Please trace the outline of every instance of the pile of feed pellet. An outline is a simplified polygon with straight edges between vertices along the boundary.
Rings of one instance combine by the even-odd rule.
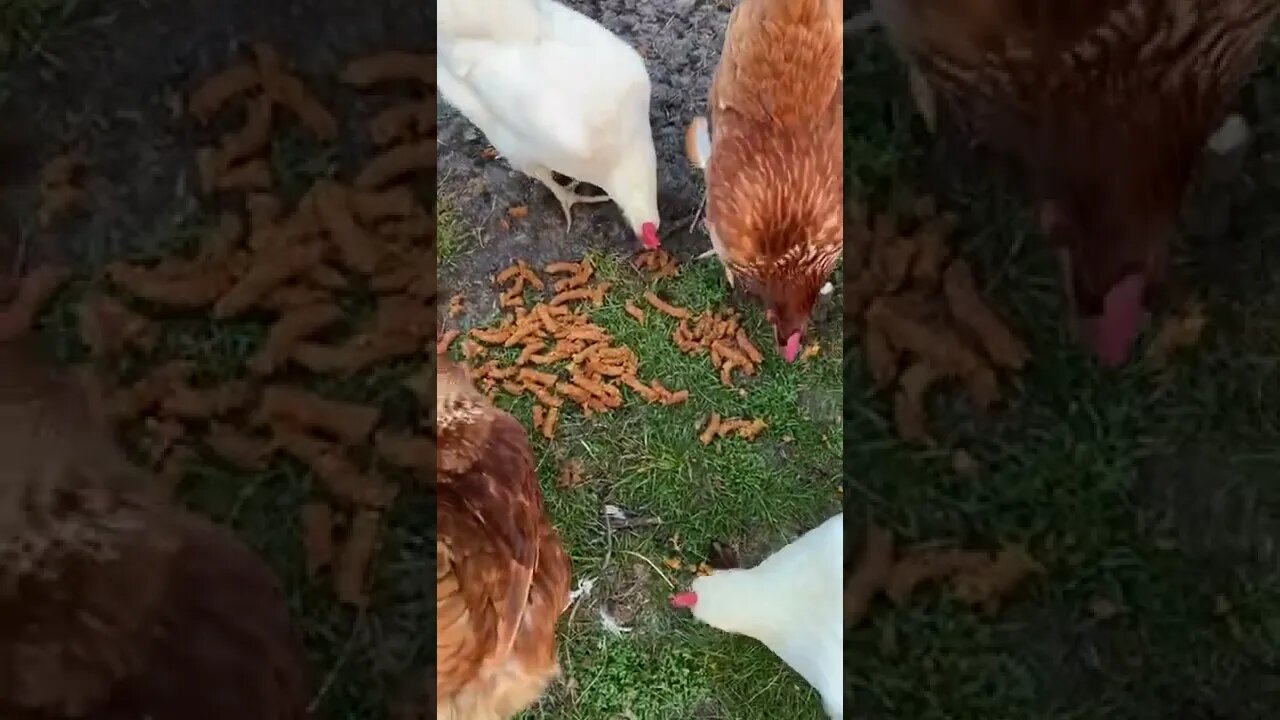
[[[846,568],[844,605],[846,627],[855,627],[865,618],[874,599],[882,594],[895,604],[904,604],[919,586],[932,582],[945,582],[954,598],[989,615],[998,612],[1002,601],[1013,593],[1032,575],[1044,572],[1044,568],[1030,556],[1023,546],[1010,544],[993,553],[981,550],[966,550],[949,543],[922,543],[898,550],[892,534],[886,530],[872,525],[867,530],[861,555],[851,568]]]
[[[274,133],[291,120],[323,143],[337,140],[338,120],[269,46],[253,45],[252,55],[200,84],[190,95],[186,109],[194,125],[208,127],[242,117],[239,125],[196,153],[197,187],[223,209],[192,254],[162,257],[151,263],[109,263],[78,308],[78,327],[106,391],[107,408],[141,462],[176,484],[194,460],[212,460],[238,472],[259,473],[285,457],[307,468],[322,491],[300,510],[308,568],[317,577],[328,571],[339,601],[363,607],[368,601],[368,580],[384,514],[397,495],[398,477],[425,484],[434,467],[434,447],[425,424],[434,381],[423,367],[405,383],[420,405],[415,424],[391,424],[380,408],[339,400],[314,391],[317,384],[395,363],[422,365],[434,336],[434,225],[416,184],[434,167],[435,114],[427,93],[435,79],[432,56],[393,52],[357,60],[343,70],[339,80],[363,92],[389,85],[415,87],[410,95],[387,95],[390,104],[367,125],[375,154],[347,180],[320,177],[293,203],[279,191],[270,158]],[[198,350],[184,352],[165,340],[170,320],[261,323],[267,329],[242,368],[207,368]],[[67,187],[68,162],[60,159],[43,177],[49,196],[65,199],[41,208],[41,216],[87,200]]]
[[[613,284],[595,280],[595,268],[589,260],[553,262],[540,271],[521,260],[497,273],[493,281],[501,288],[498,306],[505,311],[497,322],[463,332],[456,329],[441,330],[436,352],[446,354],[456,341],[469,376],[491,398],[500,392],[513,396],[533,396],[533,429],[549,440],[554,439],[567,400],[587,417],[623,408],[630,396],[648,404],[675,405],[688,400],[688,390],[667,388],[660,380],[642,378],[641,359],[632,348],[620,345],[608,331],[591,319],[591,311],[602,307]],[[643,308],[632,297],[625,300],[622,307],[632,321],[648,325],[650,312],[664,313],[677,321],[671,341],[684,353],[708,356],[724,384],[733,386],[732,371],[754,375],[763,359],[733,310],[706,310],[695,318],[692,312],[664,300],[653,288],[642,292]],[[653,281],[677,276],[680,266],[665,250],[640,253],[633,266]],[[768,426],[764,419],[718,422],[711,436],[735,435],[752,440]],[[466,299],[457,295],[450,299],[450,316],[460,313]],[[530,294],[539,298],[529,303]]]
[[[639,376],[640,360],[631,348],[617,345],[612,335],[589,318],[587,306],[602,307],[610,282],[591,282],[595,271],[590,261],[550,263],[543,271],[555,280],[547,280],[523,260],[497,274],[495,282],[504,288],[499,306],[512,310],[494,324],[469,330],[460,346],[472,379],[491,398],[500,390],[516,397],[527,393],[535,398],[534,426],[545,438],[553,439],[565,400],[577,405],[587,417],[622,407],[624,386],[646,402],[667,405],[683,403],[688,397],[688,391],[667,389],[659,380],[645,381]],[[549,299],[526,306],[525,290],[553,293]],[[505,349],[518,349],[518,355],[508,364],[488,357]],[[444,353],[459,331],[446,331],[437,350]]]
[[[719,413],[713,413],[699,438],[700,443],[708,446],[714,439],[734,434],[748,440],[753,439],[767,427],[767,423],[762,419],[748,420],[741,418],[722,418]]]
[[[909,224],[885,213],[867,223],[858,213],[848,221],[845,307],[846,327],[854,327],[875,385],[882,389],[894,388],[894,424],[903,440],[925,446],[935,446],[925,407],[926,394],[939,382],[950,380],[961,384],[973,406],[983,412],[1002,400],[1000,375],[1020,371],[1031,356],[1027,348],[980,295],[968,262],[953,256],[946,240],[956,223],[954,216],[938,214],[932,200],[917,200]]]

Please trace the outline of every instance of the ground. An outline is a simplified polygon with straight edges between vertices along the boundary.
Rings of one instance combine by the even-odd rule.
[[[1034,229],[1031,210],[1016,183],[926,133],[907,100],[904,76],[879,31],[845,44],[847,192],[875,207],[900,192],[929,192],[963,219],[958,241],[1001,310],[1030,343],[1035,356],[1007,407],[983,418],[942,406],[935,407],[946,442],[937,452],[916,452],[891,439],[890,407],[870,386],[856,336],[846,349],[845,456],[851,539],[865,517],[893,530],[905,542],[946,538],[979,547],[1022,542],[1047,569],[997,617],[978,616],[954,601],[927,593],[900,607],[877,604],[866,624],[846,634],[846,679],[859,717],[963,720],[971,718],[1259,718],[1272,716],[1280,694],[1280,557],[1280,380],[1280,255],[1277,251],[1280,129],[1274,122],[1280,74],[1275,42],[1240,107],[1258,132],[1243,174],[1226,182],[1203,182],[1189,200],[1175,271],[1183,294],[1203,298],[1209,306],[1209,325],[1201,346],[1178,358],[1172,373],[1161,378],[1135,367],[1112,373],[1097,369],[1064,337],[1058,269]],[[952,472],[948,451],[966,447],[984,469],[973,479]]]
[[[757,379],[742,383],[745,393],[725,388],[705,360],[680,354],[670,336],[675,323],[652,312],[646,327],[637,326],[621,309],[625,298],[638,298],[647,285],[625,262],[638,246],[614,205],[575,206],[572,231],[566,233],[562,210],[544,187],[489,156],[483,135],[441,103],[439,158],[441,297],[463,294],[470,309],[456,320],[463,328],[488,322],[497,314],[493,276],[519,258],[537,266],[591,255],[602,277],[616,284],[607,305],[592,317],[640,355],[642,375],[691,392],[691,401],[677,408],[629,408],[598,418],[567,417],[555,442],[534,441],[551,517],[564,536],[573,559],[575,578],[596,581],[592,594],[576,606],[562,628],[563,679],[527,718],[818,718],[823,716],[819,699],[805,683],[759,644],[713,631],[667,608],[665,599],[692,579],[688,571],[673,572],[663,561],[677,557],[694,564],[708,558],[713,540],[734,547],[749,565],[838,511],[841,468],[840,408],[839,295],[823,301],[812,336],[824,348],[820,357],[791,368],[771,354]],[[651,120],[659,166],[659,205],[665,246],[685,264],[681,277],[653,285],[664,298],[695,311],[723,306],[740,308],[758,345],[767,352],[772,341],[758,305],[732,295],[716,262],[691,260],[710,245],[705,233],[688,231],[701,197],[701,177],[683,155],[683,130],[691,118],[702,112],[732,2],[588,0],[568,2],[632,43],[646,59],[653,87]],[[712,412],[768,419],[771,428],[757,441],[726,440],[704,448],[697,440],[698,430]],[[662,523],[628,532],[609,531],[601,515],[608,503]],[[555,482],[563,462],[580,461],[589,480],[584,487],[561,489]],[[603,606],[630,628],[618,637],[604,630],[599,611]],[[531,403],[500,401],[528,423]],[[528,206],[528,215],[512,218],[510,208]]]

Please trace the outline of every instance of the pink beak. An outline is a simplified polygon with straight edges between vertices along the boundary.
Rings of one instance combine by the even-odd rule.
[[[796,329],[787,339],[784,343],[779,343],[779,350],[786,362],[793,363],[796,359],[800,352],[801,338],[801,331]],[[766,318],[773,327],[775,338],[775,342],[779,342],[777,338],[780,331],[779,324],[779,313],[775,308],[769,307],[765,311]]]
[[[801,335],[798,331],[791,334],[788,339],[783,350],[784,359],[790,364],[795,361],[800,352]]]
[[[655,224],[651,222],[642,223],[642,242],[645,248],[649,250],[653,250],[660,247],[660,241],[657,234],[657,228]]]
[[[1127,277],[1115,286],[1105,297],[1102,317],[1080,321],[1082,339],[1092,348],[1100,363],[1109,368],[1116,368],[1128,362],[1144,316],[1145,278],[1136,274]]]
[[[691,609],[697,604],[698,598],[696,593],[691,591],[678,593],[670,598],[670,602],[672,607],[676,609]]]

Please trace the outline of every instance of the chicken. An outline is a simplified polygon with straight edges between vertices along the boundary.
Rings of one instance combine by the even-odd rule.
[[[695,618],[719,630],[749,636],[764,644],[819,692],[829,718],[843,719],[843,513],[837,514],[750,569],[719,570],[694,580],[690,590],[671,597],[672,607],[690,609]]]
[[[1259,47],[1280,6],[1278,0],[1098,0],[1094,2],[1061,2],[1054,0],[875,0],[873,9],[908,66],[913,96],[931,128],[941,107],[969,136],[1020,163],[1028,172],[1040,199],[1042,228],[1059,249],[1073,325],[1103,365],[1116,366],[1127,362],[1150,300],[1163,288],[1169,243],[1185,191],[1206,140],[1224,118],[1228,104],[1256,64]]]
[[[437,81],[441,97],[478,127],[512,167],[542,182],[562,204],[568,229],[571,225],[570,208],[577,202],[615,201],[633,232],[648,249],[658,248],[657,165],[649,118],[651,87],[645,64],[635,50],[597,22],[553,0],[442,0],[437,6]],[[583,196],[558,183],[553,172],[603,188],[605,196]]]
[[[169,504],[126,460],[110,438],[100,403],[82,385],[43,366],[22,337],[41,299],[57,278],[39,271],[18,285],[17,300],[0,314],[0,716],[8,720],[133,720],[144,717],[156,720],[297,720],[307,717],[301,649],[292,630],[280,584],[265,565],[229,531]]]
[[[559,672],[556,657],[556,624],[569,603],[570,561],[559,538],[546,515],[526,432],[513,416],[495,407],[474,388],[460,368],[441,358],[437,373],[437,601],[436,716],[440,720],[504,720],[532,704]]]
[[[796,359],[818,294],[831,291],[827,279],[841,257],[843,242],[843,168],[842,3],[837,0],[743,0],[730,15],[720,62],[710,91],[708,117],[695,119],[686,133],[686,153],[706,174],[706,223],[714,251],[724,265],[729,284],[740,282],[763,302],[780,352],[789,363]]]

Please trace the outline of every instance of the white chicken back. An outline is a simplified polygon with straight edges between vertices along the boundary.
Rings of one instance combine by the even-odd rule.
[[[570,208],[574,203],[612,200],[618,204],[634,234],[648,247],[658,246],[657,169],[649,117],[651,85],[643,60],[631,46],[595,21],[553,0],[441,0],[438,5],[437,32],[438,57],[437,80],[441,97],[476,125],[512,167],[544,183],[563,205],[567,224],[571,223]],[[552,172],[601,187],[608,196],[581,196],[555,181]]]
[[[834,720],[843,720],[843,561],[844,553],[843,512],[812,529],[753,568],[717,571],[694,580],[690,590],[672,597],[673,606],[690,608],[695,618],[722,631],[745,635],[762,642],[820,693],[826,713]]]

